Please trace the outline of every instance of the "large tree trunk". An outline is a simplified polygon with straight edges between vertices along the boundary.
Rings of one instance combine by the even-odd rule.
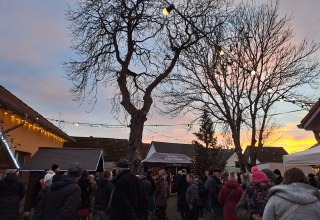
[[[144,124],[147,119],[145,113],[140,110],[138,110],[136,115],[135,116],[131,116],[130,133],[129,138],[129,159],[131,163],[131,167],[135,173],[136,172],[137,172],[139,166],[142,159],[143,159],[141,153],[142,140]]]
[[[232,136],[235,148],[235,151],[238,157],[240,167],[241,171],[246,172],[246,168],[247,164],[246,160],[242,152],[242,150],[240,140],[240,134],[238,132],[234,131],[232,131]]]

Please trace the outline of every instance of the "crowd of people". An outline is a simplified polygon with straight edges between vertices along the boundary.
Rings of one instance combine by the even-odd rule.
[[[176,192],[177,198],[177,210],[182,220],[196,220],[200,219],[221,220],[257,220],[308,219],[312,220],[320,219],[320,208],[319,177],[309,173],[307,178],[300,169],[294,168],[287,170],[282,178],[280,170],[260,169],[254,166],[249,173],[238,173],[231,171],[226,174],[219,169],[212,167],[207,170],[202,178],[189,173],[184,169],[179,171],[172,185],[170,176],[163,168],[157,171],[149,170],[138,175],[134,174],[130,169],[130,164],[128,160],[121,158],[116,165],[115,170],[107,170],[99,175],[90,174],[81,168],[81,164],[77,163],[71,164],[65,173],[61,173],[59,165],[53,164],[50,170],[47,170],[44,177],[36,181],[32,198],[32,209],[30,219],[37,220],[168,220],[167,214],[168,198],[172,192]],[[0,182],[0,220],[16,220],[19,212],[19,203],[26,193],[24,184],[18,179],[16,170],[7,170],[5,176]],[[174,184],[174,189],[169,187]]]

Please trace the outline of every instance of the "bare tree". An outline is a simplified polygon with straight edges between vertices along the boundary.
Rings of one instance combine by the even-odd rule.
[[[67,10],[67,17],[71,23],[71,28],[73,39],[73,48],[79,57],[67,63],[68,78],[74,82],[74,86],[71,91],[80,102],[86,99],[96,102],[97,92],[100,85],[106,86],[111,85],[115,87],[118,100],[130,117],[130,134],[129,138],[130,156],[133,165],[137,166],[141,159],[140,148],[142,142],[143,128],[153,102],[152,93],[159,84],[163,83],[164,79],[172,72],[180,56],[184,51],[204,37],[194,30],[194,25],[209,33],[213,31],[218,24],[216,18],[220,17],[221,9],[225,6],[224,1],[196,0],[189,0],[181,1],[174,6],[179,9],[180,15],[172,14],[166,17],[162,14],[163,7],[170,6],[161,1],[137,0],[87,0],[77,4],[77,8]]]
[[[182,74],[174,74],[171,78],[171,87],[164,88],[165,95],[164,102],[169,107],[166,111],[176,115],[183,111],[201,111],[204,104],[210,110],[210,114],[217,120],[223,123],[223,126],[229,130],[232,136],[234,146],[242,168],[255,165],[257,155],[253,155],[249,164],[242,152],[241,136],[245,130],[249,128],[251,135],[251,146],[263,147],[264,142],[270,134],[270,124],[272,120],[271,112],[274,105],[281,97],[301,97],[297,89],[309,85],[316,85],[319,78],[319,63],[311,56],[318,50],[319,45],[305,40],[296,46],[292,40],[294,31],[290,25],[291,18],[286,16],[280,17],[278,3],[257,4],[251,3],[242,3],[219,29],[214,33],[201,40],[198,44],[192,45],[180,60]]]

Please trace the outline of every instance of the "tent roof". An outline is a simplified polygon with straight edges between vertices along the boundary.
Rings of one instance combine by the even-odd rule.
[[[59,148],[40,148],[30,160],[28,160],[21,170],[24,171],[42,171],[51,168],[52,164],[58,164],[62,171],[66,171],[71,163],[77,162],[81,164],[82,169],[89,171],[103,171],[103,150],[101,149],[71,148],[73,149]]]
[[[155,148],[156,152],[163,153],[182,154],[189,156],[187,157],[192,157],[194,152],[194,145],[192,144],[171,143],[167,142],[162,142],[152,141],[150,148],[152,144]]]
[[[191,158],[184,154],[168,153],[154,153],[148,158],[142,161],[143,165],[164,165],[169,166],[171,165],[176,166],[180,166],[187,165],[191,164]]]
[[[304,151],[288,155],[284,155],[283,160],[284,167],[285,166],[291,166],[310,165],[320,165],[320,145],[317,146]]]

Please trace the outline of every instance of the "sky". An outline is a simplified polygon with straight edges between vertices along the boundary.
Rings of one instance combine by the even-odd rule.
[[[68,4],[73,7],[74,1],[68,0],[30,0],[26,1],[10,0],[0,0],[0,84],[26,103],[45,117],[51,119],[59,119],[71,122],[84,122],[100,124],[118,125],[119,121],[111,113],[111,99],[113,95],[114,87],[108,87],[100,91],[98,101],[94,107],[86,101],[81,104],[72,100],[69,90],[73,84],[67,79],[63,64],[75,56],[71,48],[71,39],[65,15]],[[177,124],[189,124],[195,116],[191,114],[184,115],[174,118],[164,115],[153,109],[148,117],[146,124],[152,125],[163,124],[178,125],[169,127],[153,126],[145,127],[143,138],[143,142],[159,141],[189,143],[196,138],[192,133],[198,128],[194,125],[191,130],[185,125]],[[320,43],[320,15],[318,11],[320,4],[320,0],[280,0],[280,9],[282,14],[289,14],[293,16],[292,24],[295,30],[295,40],[299,41],[306,37]],[[306,149],[315,144],[312,133],[298,129],[297,125],[307,113],[307,110],[293,113],[281,114],[275,119],[281,124],[280,133],[282,138],[271,145],[274,146],[284,146],[290,153]],[[129,135],[129,128],[113,128],[78,126],[71,124],[60,124],[54,123],[69,135],[76,136],[86,136],[103,137],[127,139]],[[296,110],[300,108],[291,104],[280,104],[274,109],[275,113]],[[307,91],[316,96],[319,91]]]

